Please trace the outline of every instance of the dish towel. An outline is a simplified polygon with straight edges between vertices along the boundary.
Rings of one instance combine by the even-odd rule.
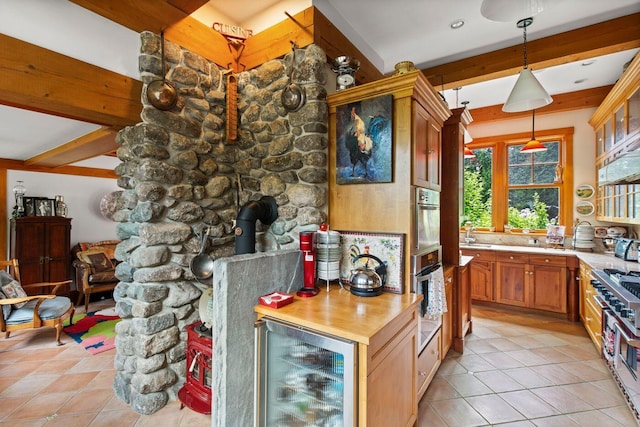
[[[447,308],[444,283],[443,268],[439,268],[432,273],[431,283],[429,287],[428,296],[427,317],[430,319],[435,319],[439,317],[448,310]]]

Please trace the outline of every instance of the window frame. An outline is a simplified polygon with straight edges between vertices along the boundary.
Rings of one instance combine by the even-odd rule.
[[[531,139],[531,131],[526,132],[477,138],[465,145],[471,150],[485,148],[492,148],[493,152],[492,159],[492,221],[496,232],[504,232],[504,226],[507,220],[508,202],[508,192],[510,188],[523,188],[518,185],[509,186],[508,179],[508,152],[507,147],[511,145],[522,145]],[[562,168],[562,183],[558,184],[560,205],[559,216],[559,225],[565,225],[568,235],[572,235],[573,230],[573,139],[574,131],[573,127],[535,131],[535,138],[543,143],[557,141],[559,142],[559,163]],[[556,185],[540,184],[534,187],[556,187]],[[544,230],[531,230],[532,233],[544,234]],[[511,229],[512,232],[521,232],[521,229]]]

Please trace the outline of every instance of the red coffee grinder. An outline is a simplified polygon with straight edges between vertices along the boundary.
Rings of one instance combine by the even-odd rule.
[[[313,297],[319,293],[319,288],[316,287],[316,239],[315,237],[316,233],[312,231],[300,232],[300,248],[302,252],[303,260],[303,287],[297,292],[297,296],[302,297]]]

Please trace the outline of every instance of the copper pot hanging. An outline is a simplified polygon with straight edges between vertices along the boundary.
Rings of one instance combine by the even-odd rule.
[[[161,32],[161,50],[162,72],[162,79],[157,79],[150,82],[147,86],[147,98],[151,105],[160,110],[171,110],[177,104],[178,96],[177,91],[173,83],[167,80],[166,79],[164,44],[164,32]]]

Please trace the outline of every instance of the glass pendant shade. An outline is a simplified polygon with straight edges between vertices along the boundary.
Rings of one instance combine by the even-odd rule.
[[[524,145],[520,152],[523,153],[533,153],[537,152],[546,151],[547,147],[545,146],[539,141],[535,138],[535,108],[532,113],[532,131],[531,140]]]
[[[507,100],[501,110],[508,113],[515,112],[527,111],[542,107],[551,103],[553,99],[535,77],[529,68],[526,68],[521,71],[517,80]]]
[[[522,153],[531,153],[545,151],[547,150],[547,147],[545,146],[539,141],[535,139],[533,139],[528,142],[525,145],[521,150]]]
[[[500,22],[510,22],[527,17],[534,16],[546,9],[559,3],[562,0],[483,0],[480,9],[482,16],[490,20]]]
[[[464,149],[464,158],[475,158],[475,156],[473,152],[469,148],[465,146]]]

